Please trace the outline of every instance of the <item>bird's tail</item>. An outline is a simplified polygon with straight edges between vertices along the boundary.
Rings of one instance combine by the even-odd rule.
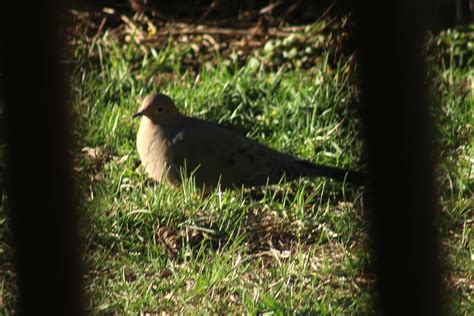
[[[368,183],[368,177],[366,174],[359,172],[333,167],[316,164],[308,161],[301,160],[297,160],[297,163],[305,168],[306,176],[313,177],[325,177],[335,179],[339,181],[345,181],[357,185],[364,185]]]

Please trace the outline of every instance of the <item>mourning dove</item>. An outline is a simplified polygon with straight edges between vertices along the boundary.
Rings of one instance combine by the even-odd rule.
[[[286,180],[293,180],[302,177],[326,177],[361,184],[363,179],[358,173],[337,168],[319,165],[279,152],[212,122],[186,116],[179,112],[171,98],[163,94],[153,93],[145,98],[140,109],[133,117],[142,117],[137,137],[137,147],[139,155],[148,175],[155,180],[176,186],[180,184],[182,175],[194,175],[196,185],[208,191],[220,184],[222,189],[229,188],[256,186],[278,183],[284,176]]]

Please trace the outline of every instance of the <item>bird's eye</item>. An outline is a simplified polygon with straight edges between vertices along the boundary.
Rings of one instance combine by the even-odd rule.
[[[158,107],[156,111],[158,112],[162,112],[163,111],[163,107]]]

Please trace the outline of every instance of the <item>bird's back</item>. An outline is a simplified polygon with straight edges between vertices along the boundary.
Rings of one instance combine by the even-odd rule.
[[[301,177],[318,176],[317,172],[326,172],[326,176],[337,175],[333,172],[329,172],[321,166],[297,159],[287,154],[279,152],[228,129],[214,123],[193,118],[186,117],[181,129],[172,129],[176,132],[171,134],[170,150],[172,158],[172,164],[175,168],[185,170],[187,175],[193,174],[198,186],[214,187],[219,181],[222,188],[249,186],[256,186],[278,183],[284,175],[287,180],[293,180]]]

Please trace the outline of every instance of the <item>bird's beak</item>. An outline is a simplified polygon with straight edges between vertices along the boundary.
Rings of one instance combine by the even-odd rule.
[[[140,112],[136,112],[136,113],[132,115],[132,119],[139,117],[143,115],[144,115],[143,111],[138,111]]]

